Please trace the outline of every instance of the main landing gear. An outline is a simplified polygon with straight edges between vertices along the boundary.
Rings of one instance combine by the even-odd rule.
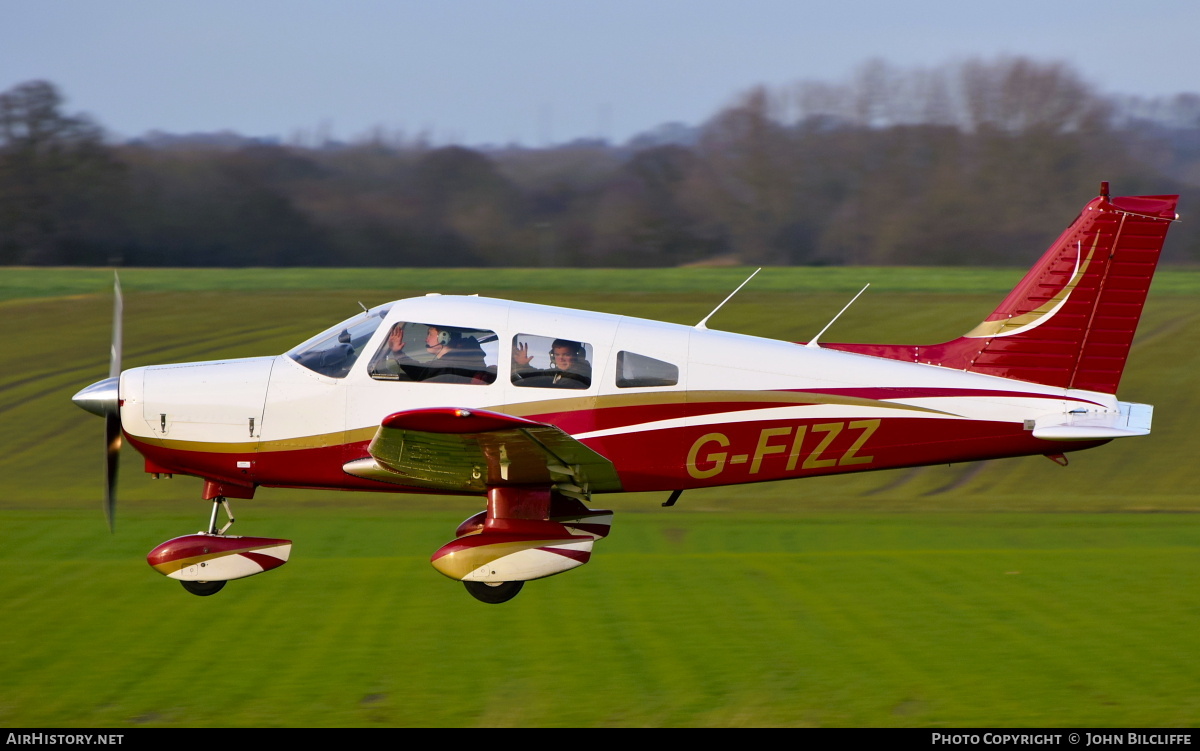
[[[612,519],[612,511],[590,509],[579,500],[562,494],[557,488],[533,486],[493,486],[488,489],[487,509],[467,519],[456,530],[456,538],[432,554],[431,563],[443,575],[462,582],[470,595],[483,603],[498,604],[509,601],[521,591],[526,581],[551,576],[583,565],[590,559],[593,543],[608,534]]]

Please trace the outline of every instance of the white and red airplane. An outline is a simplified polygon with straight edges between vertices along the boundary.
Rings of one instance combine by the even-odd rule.
[[[960,338],[934,346],[794,343],[626,317],[472,296],[427,295],[370,308],[278,356],[120,369],[120,289],[110,377],[77,393],[74,403],[107,419],[109,446],[107,511],[112,525],[117,451],[124,436],[144,456],[147,473],[203,478],[203,498],[213,502],[208,531],[171,540],[150,552],[149,563],[196,594],[213,594],[229,580],[263,572],[287,561],[291,541],[225,535],[233,520],[226,499],[250,499],[258,486],[486,496],[486,509],[459,525],[455,538],[433,554],[433,566],[487,603],[515,597],[525,581],[560,573],[588,562],[594,541],[607,535],[613,514],[587,506],[597,494],[670,490],[669,506],[686,489],[821,475],[1042,454],[1064,463],[1063,454],[1150,432],[1152,406],[1118,401],[1115,395],[1167,229],[1176,218],[1177,196],[1110,197],[1106,184],[991,315]],[[218,530],[217,511],[223,505],[230,521]]]

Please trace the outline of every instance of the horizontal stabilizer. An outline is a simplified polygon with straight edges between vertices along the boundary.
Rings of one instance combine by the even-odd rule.
[[[1146,435],[1150,433],[1153,409],[1152,405],[1118,402],[1120,412],[1083,412],[1046,416],[1034,421],[1033,434],[1035,438],[1060,441],[1078,441],[1099,440]]]

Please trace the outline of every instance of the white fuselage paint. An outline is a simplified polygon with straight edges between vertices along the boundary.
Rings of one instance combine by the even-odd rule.
[[[1005,422],[1048,421],[1077,409],[1090,414],[1118,412],[1121,407],[1113,395],[1051,387],[924,364],[897,361],[767,339],[632,318],[477,297],[431,296],[396,301],[345,378],[321,376],[284,356],[138,368],[123,372],[120,388],[123,426],[131,435],[148,440],[164,439],[193,443],[246,444],[249,451],[260,442],[281,442],[323,436],[332,444],[345,434],[377,427],[385,416],[401,410],[443,406],[502,410],[531,402],[621,395],[690,392],[818,391],[855,388],[926,389],[997,392],[1006,394],[879,397],[871,404],[810,404],[664,420],[575,435],[578,439],[641,430],[753,420],[905,416],[930,419],[981,420]],[[376,381],[367,374],[368,363],[384,342],[391,325],[404,320],[492,330],[498,335],[497,380],[489,385]],[[588,390],[521,388],[512,385],[509,352],[516,333],[588,342],[592,349],[593,378]],[[614,376],[617,354],[624,349],[678,365],[679,382],[672,386],[617,388]]]

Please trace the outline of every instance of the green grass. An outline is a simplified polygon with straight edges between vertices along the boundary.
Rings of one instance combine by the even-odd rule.
[[[619,510],[612,534],[580,570],[534,583],[506,606],[484,606],[432,570],[427,558],[479,504],[476,500],[263,489],[254,501],[234,501],[239,533],[294,538],[295,558],[277,572],[232,583],[215,598],[194,598],[142,562],[156,543],[203,527],[208,509],[193,478],[151,482],[133,452],[124,452],[117,534],[107,534],[100,509],[102,423],[69,403],[71,393],[106,375],[111,305],[109,271],[13,269],[0,273],[0,524],[0,597],[6,613],[0,635],[0,725],[33,727],[232,726],[1194,726],[1200,722],[1200,647],[1194,633],[1200,610],[1200,514],[1192,463],[1197,453],[1200,274],[1169,270],[1156,282],[1122,387],[1122,398],[1156,404],[1154,435],[1071,455],[1067,469],[1040,457],[694,491],[665,511],[660,494],[605,497],[599,503]],[[122,271],[127,298],[125,365],[277,353],[367,304],[427,290],[465,291],[695,323],[749,272],[726,270],[572,273],[568,288],[561,272],[307,271]],[[897,270],[890,287],[877,283],[825,336],[826,340],[931,342],[958,335],[989,313],[1020,272],[985,272],[978,288],[963,285],[979,270]],[[808,339],[858,289],[858,269],[766,270],[713,319],[713,327],[787,339]]]
[[[605,296],[614,292],[674,295],[693,293],[717,296],[714,306],[755,270],[751,267],[634,270],[618,269],[373,269],[300,269],[296,268],[190,269],[120,268],[123,290],[135,292],[238,292],[251,295],[265,291],[360,291],[378,303],[397,296],[435,291],[450,294],[487,294],[505,296],[571,291]],[[1007,293],[1026,270],[1013,268],[934,267],[784,267],[763,269],[745,289],[744,293],[771,292],[790,294],[817,292],[855,293],[869,282],[874,292],[931,292],[939,294]],[[0,270],[0,301],[90,295],[112,288],[112,269],[7,267]],[[1155,294],[1200,295],[1200,269],[1178,268],[1161,272],[1155,282]]]
[[[271,575],[235,582],[214,598],[194,598],[136,561],[170,529],[185,530],[194,517],[166,510],[127,522],[115,539],[96,532],[96,521],[73,514],[27,511],[6,513],[8,537],[0,569],[9,621],[0,636],[0,724],[10,726],[740,726],[1076,726],[1157,727],[1194,725],[1200,709],[1200,651],[1192,634],[1200,603],[1197,578],[1199,517],[1154,515],[768,514],[657,512],[623,515],[589,567],[531,585],[507,606],[484,606],[429,569],[427,552],[446,539],[456,516],[425,512],[276,508],[245,526],[297,539],[295,560]]]

